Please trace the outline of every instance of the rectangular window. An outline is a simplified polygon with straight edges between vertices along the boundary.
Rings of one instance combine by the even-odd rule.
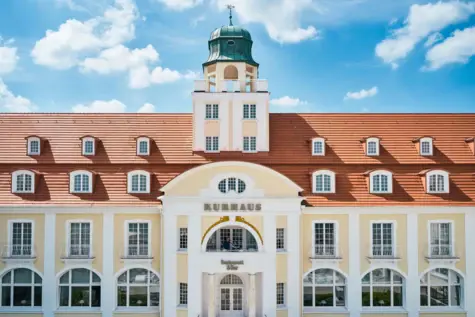
[[[324,142],[322,141],[314,141],[313,144],[313,154],[316,155],[323,155],[324,151],[323,152],[324,146]]]
[[[394,247],[393,243],[394,239],[393,234],[393,223],[372,223],[372,256],[377,257],[394,257]]]
[[[84,143],[84,155],[90,155],[94,154],[94,141],[90,140],[85,140]]]
[[[219,119],[219,105],[217,104],[212,104],[214,105],[208,104],[206,106],[205,115],[205,119],[209,119],[211,120],[215,119]]]
[[[277,302],[277,306],[285,306],[285,284],[283,283],[277,283],[276,296]]]
[[[188,229],[186,228],[179,228],[179,250],[187,250],[188,242]]]
[[[335,233],[335,223],[314,223],[314,252],[315,256],[336,256]]]
[[[420,147],[421,145],[421,154],[424,155],[430,155],[431,153],[431,145],[429,141],[422,141]]]
[[[149,223],[128,223],[128,245],[127,256],[136,257],[149,257]]]
[[[370,155],[376,155],[377,153],[377,143],[373,141],[371,141],[367,143],[367,154]]]
[[[453,255],[452,238],[452,227],[451,229],[452,224],[448,222],[442,223],[430,223],[430,256],[435,257],[447,257]]]
[[[252,104],[246,104],[244,105],[243,106],[243,118],[246,119],[256,119],[256,105]]]
[[[31,140],[29,143],[29,154],[39,154],[40,152],[40,144],[38,140]]]
[[[180,283],[179,286],[179,305],[182,305],[186,306],[188,302],[188,290],[187,283]]]
[[[283,228],[277,228],[276,231],[276,249],[279,251],[284,251],[285,249],[285,229]]]
[[[256,137],[243,137],[243,152],[256,152]]]
[[[75,256],[82,257],[90,256],[91,234],[91,224],[87,222],[78,222],[74,223],[70,223],[69,242],[69,246],[68,255],[73,257]]]
[[[139,142],[139,154],[148,154],[148,141],[147,141],[144,140]]]
[[[207,135],[206,140],[206,152],[219,152],[219,138],[218,136],[208,137]]]
[[[32,249],[32,238],[33,240],[32,232],[33,228],[31,222],[12,222],[11,232],[12,236],[11,237],[10,256],[30,256],[33,254]]]

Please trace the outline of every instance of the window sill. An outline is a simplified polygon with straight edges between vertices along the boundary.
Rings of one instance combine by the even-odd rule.
[[[456,313],[463,314],[468,312],[464,309],[459,307],[450,307],[436,306],[438,307],[434,307],[420,308],[419,312],[424,313],[439,313],[443,314],[452,313]]]
[[[89,313],[95,313],[99,314],[103,312],[102,311],[100,307],[61,307],[56,310],[53,312],[58,313],[78,314]]]
[[[0,314],[5,314],[3,313],[12,314],[42,314],[43,312],[42,307],[23,307],[19,306],[15,307],[6,307],[2,306],[1,308],[0,306]]]
[[[277,249],[276,252],[278,254],[287,254],[287,250],[285,249]]]
[[[178,249],[177,252],[179,254],[187,254],[188,252],[188,250],[186,249]]]
[[[177,305],[177,310],[187,310],[188,309],[187,305]]]
[[[382,314],[380,313],[389,314],[396,314],[407,313],[407,310],[402,307],[362,307],[362,313],[375,314]]]
[[[285,310],[286,310],[289,308],[285,305],[278,305],[277,308],[278,311]]]
[[[346,307],[309,307],[305,308],[304,306],[303,311],[304,314],[321,313],[348,313],[348,311]]]
[[[155,314],[160,313],[160,309],[159,307],[155,308],[139,307],[119,307],[121,308],[116,308],[113,313],[122,314],[136,313],[145,314]]]

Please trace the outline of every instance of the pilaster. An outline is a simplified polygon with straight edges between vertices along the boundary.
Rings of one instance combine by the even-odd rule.
[[[55,262],[56,257],[55,253],[56,239],[55,235],[56,231],[56,215],[53,213],[46,213],[45,216],[44,249],[44,270],[42,291],[43,297],[43,317],[54,317],[54,312],[57,306],[56,301],[56,285]]]
[[[114,280],[114,213],[103,213],[103,228],[102,230],[103,234],[102,238],[103,250],[103,264],[102,273],[103,275],[102,280],[101,295],[102,317],[112,317],[114,308],[114,291]]]
[[[360,222],[359,215],[355,213],[350,213],[349,218],[349,232],[348,236],[349,240],[349,265],[348,288],[348,308],[350,313],[350,317],[359,317],[362,309],[361,286],[361,280],[360,263],[361,259],[360,250]]]
[[[302,306],[300,298],[301,290],[301,281],[302,279],[300,269],[301,254],[300,253],[300,212],[287,216],[287,231],[286,235],[287,241],[287,283],[286,287],[287,291],[287,302],[288,316],[301,316],[301,306]]]
[[[275,317],[277,308],[276,301],[276,227],[276,216],[272,214],[266,214],[264,217],[264,251],[268,256],[269,264],[263,274],[263,313],[268,317]]]
[[[249,312],[248,317],[256,317],[256,274],[254,273],[250,275],[249,298],[249,305],[248,303],[249,308]]]
[[[419,317],[420,295],[420,285],[418,260],[419,256],[418,243],[418,214],[412,213],[407,214],[407,255],[408,275],[406,281],[406,308],[408,312],[408,317]]]
[[[466,212],[465,217],[465,247],[466,269],[466,280],[464,284],[466,289],[465,292],[465,309],[467,312],[467,317],[475,317],[475,300],[473,300],[473,296],[475,293],[475,249],[472,244],[475,240],[475,214],[472,210],[472,212]]]
[[[203,292],[202,291],[202,274],[200,265],[197,264],[200,263],[201,247],[201,214],[188,216],[188,289],[188,317],[195,317],[202,314],[202,308],[201,310]]]
[[[215,274],[213,273],[208,273],[208,294],[203,294],[203,296],[209,295],[208,296],[208,317],[215,317],[216,315],[216,292]]]
[[[176,315],[178,289],[177,282],[177,216],[174,214],[164,212],[163,215],[163,260],[162,277],[163,283],[161,283],[163,310],[165,317],[175,317]]]

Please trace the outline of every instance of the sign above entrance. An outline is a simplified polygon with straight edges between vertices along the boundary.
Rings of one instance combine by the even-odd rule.
[[[231,211],[252,212],[258,212],[262,210],[262,204],[260,203],[204,203],[204,211],[207,212],[224,212]]]
[[[239,269],[238,265],[243,265],[244,263],[244,261],[235,261],[221,260],[221,264],[224,265],[226,265],[226,268],[229,272],[229,270],[233,270],[234,271]]]

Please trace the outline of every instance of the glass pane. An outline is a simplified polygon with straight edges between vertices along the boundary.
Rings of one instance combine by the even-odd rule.
[[[100,307],[101,305],[101,287],[99,286],[92,286],[91,289],[91,307]]]
[[[343,284],[345,283],[345,279],[343,275],[337,272],[335,272],[335,284]]]
[[[433,306],[448,306],[448,287],[446,286],[432,286],[434,287],[430,287],[430,305]]]
[[[421,286],[420,291],[420,306],[428,306],[428,290],[427,286]]]
[[[362,289],[362,306],[369,307],[367,306],[371,306],[370,288],[369,286],[363,286]]]
[[[19,268],[21,269],[15,269],[14,272],[14,283],[25,283],[29,284],[32,283],[32,271],[31,271],[27,269]]]
[[[3,276],[2,280],[2,284],[7,284],[11,283],[11,273],[12,275],[11,271],[9,272]]]
[[[372,272],[373,276],[373,284],[390,284],[391,282],[391,270],[389,269],[377,269]]]
[[[399,274],[398,273],[393,271],[392,274],[393,272],[393,283],[396,284],[402,284],[403,282],[403,277]]]
[[[429,272],[429,280],[431,285],[442,285],[440,286],[448,285],[449,275],[449,271],[446,269],[436,269]]]
[[[34,306],[42,306],[42,287],[40,286],[35,286],[34,289]]]
[[[313,306],[313,287],[304,287],[303,301],[303,305],[306,307],[310,307]]]
[[[132,306],[147,306],[148,304],[148,296],[147,287],[145,286],[135,287],[137,286],[131,286],[129,289],[130,294],[129,295],[129,305]]]
[[[65,306],[69,306],[69,287],[65,286],[61,286],[60,289],[60,303],[59,305],[64,307]]]
[[[11,304],[11,290],[10,286],[3,286],[2,289],[2,295],[1,302],[1,306],[10,306]]]
[[[129,282],[135,284],[146,284],[148,280],[148,271],[145,269],[131,269],[129,272]]]
[[[150,286],[150,306],[159,306],[160,300],[160,287],[158,286]]]
[[[72,272],[72,284],[89,284],[90,282],[90,271],[86,269],[73,269]]]
[[[159,284],[159,279],[157,275],[151,272],[150,273],[150,284]]]
[[[92,273],[92,282],[95,283],[100,283],[100,279],[98,275],[93,272]]]
[[[40,284],[42,283],[42,279],[41,278],[38,274],[34,273],[34,283],[36,284]]]
[[[31,306],[32,302],[30,301],[32,301],[31,294],[32,296],[32,291],[31,287],[27,286],[15,286],[13,289],[13,305],[16,306]]]
[[[365,275],[362,280],[362,284],[370,284],[370,274],[372,273],[369,273]]]
[[[391,306],[391,288],[389,287],[382,287],[378,286],[380,287],[373,287],[373,306]]]
[[[393,306],[403,306],[403,300],[402,291],[402,287],[393,287]]]
[[[74,287],[71,287],[71,306],[83,306],[88,307],[89,305],[89,287],[85,286],[85,287],[72,286]]]
[[[327,269],[320,269],[315,271],[315,284],[333,284],[333,270]]]
[[[118,287],[117,296],[117,305],[120,306],[127,306],[127,300],[126,302],[127,292],[127,287],[125,286],[120,286]]]
[[[315,287],[315,305],[318,306],[333,306],[333,287]]]
[[[69,278],[70,272],[67,272],[63,274],[60,279],[60,284],[68,284],[69,282]]]
[[[335,287],[336,293],[335,295],[336,299],[336,306],[345,306],[345,287],[343,286],[337,286]]]
[[[119,276],[118,281],[119,284],[126,284],[127,282],[127,272],[125,272]]]
[[[457,285],[455,286],[451,286],[450,305],[453,306],[461,306],[461,286]]]
[[[313,274],[315,273],[311,272],[309,273],[304,277],[303,282],[303,283],[308,284],[313,284]]]

